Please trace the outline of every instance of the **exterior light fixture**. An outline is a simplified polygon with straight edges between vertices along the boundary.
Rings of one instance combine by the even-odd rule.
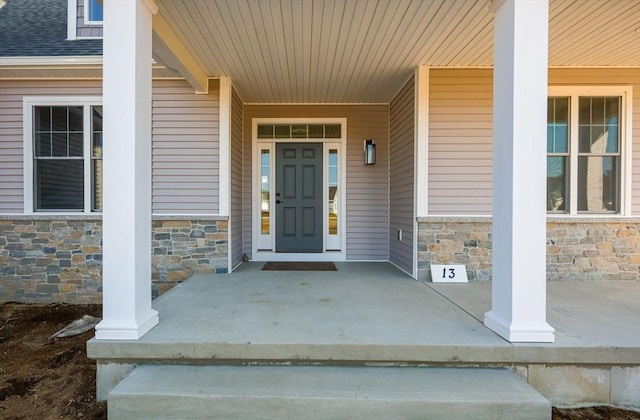
[[[375,144],[373,140],[372,139],[368,139],[364,141],[364,161],[365,165],[374,165],[376,162],[376,155]]]

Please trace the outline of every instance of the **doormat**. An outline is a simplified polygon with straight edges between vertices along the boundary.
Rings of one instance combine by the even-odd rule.
[[[262,270],[273,271],[337,271],[336,265],[332,262],[267,262],[262,268]]]

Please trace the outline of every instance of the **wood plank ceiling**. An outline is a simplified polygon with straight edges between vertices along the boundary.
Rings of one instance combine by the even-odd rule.
[[[489,9],[490,0],[169,0],[158,0],[159,9],[205,72],[211,76],[229,75],[245,103],[388,103],[410,76],[417,65],[444,67],[491,67],[493,58],[493,15]],[[550,66],[631,66],[640,68],[640,0],[550,0]]]

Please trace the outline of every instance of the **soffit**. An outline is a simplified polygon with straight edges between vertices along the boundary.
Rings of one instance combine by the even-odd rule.
[[[205,72],[210,76],[229,75],[246,103],[387,103],[412,73],[415,66],[422,64],[439,67],[490,67],[492,63],[493,16],[488,7],[489,0],[374,1],[320,0],[237,0],[159,0],[160,9]],[[610,66],[640,67],[640,0],[550,0],[549,62],[551,66],[605,67]],[[81,66],[27,67],[2,65],[0,78],[100,77],[101,68]],[[154,77],[174,77],[176,73],[168,69],[154,68]],[[158,51],[156,57],[168,57]]]
[[[493,58],[493,15],[489,9],[490,0],[366,0],[157,0],[160,11],[204,71],[210,76],[230,76],[245,103],[388,103],[419,64],[441,67],[491,67]],[[640,66],[640,0],[550,0],[549,66]]]

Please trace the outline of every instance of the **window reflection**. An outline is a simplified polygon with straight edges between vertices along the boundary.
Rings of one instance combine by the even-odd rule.
[[[329,149],[328,166],[329,178],[328,187],[329,189],[328,194],[329,200],[328,217],[329,235],[338,235],[338,154],[337,149]]]
[[[589,212],[619,212],[620,157],[619,150],[620,128],[619,124],[620,108],[620,97],[580,97],[579,102],[579,147],[580,151],[578,161],[578,211]]]
[[[270,234],[270,150],[262,150],[261,153],[261,234]]]
[[[93,188],[92,211],[101,211],[103,207],[103,168],[102,151],[103,143],[102,120],[102,106],[92,106],[92,126],[91,130],[92,134],[92,146],[91,144],[92,154],[91,158],[92,162],[92,171]]]
[[[566,211],[568,202],[567,189],[567,170],[569,150],[569,98],[565,97],[553,97],[548,99],[547,138],[547,211],[561,212]]]

